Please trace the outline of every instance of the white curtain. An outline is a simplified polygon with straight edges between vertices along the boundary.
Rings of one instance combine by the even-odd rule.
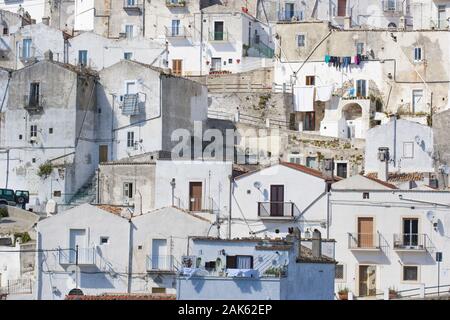
[[[237,269],[251,269],[251,257],[247,256],[237,256]]]

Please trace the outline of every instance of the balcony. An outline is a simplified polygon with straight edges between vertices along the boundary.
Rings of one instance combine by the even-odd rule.
[[[227,42],[228,40],[228,32],[224,31],[220,31],[222,32],[210,32],[209,37],[209,41],[212,42]]]
[[[151,255],[153,256],[147,256],[147,272],[150,273],[159,273],[174,274],[180,269],[180,265],[178,261],[176,260],[174,256],[170,255],[165,255],[155,256]]]
[[[25,94],[23,103],[24,109],[31,113],[38,113],[43,111],[44,105],[44,99],[42,95],[26,95]]]
[[[401,252],[423,252],[427,251],[432,248],[432,244],[427,234],[409,233],[404,234],[394,234],[394,250]]]
[[[75,249],[61,249],[58,251],[59,259],[59,264],[69,266],[69,265],[88,266],[94,266],[96,263],[96,257],[95,248],[77,248]]]
[[[135,13],[141,13],[143,7],[142,0],[124,0],[123,5],[123,9],[128,12]]]
[[[166,0],[166,7],[170,8],[179,7],[185,7],[187,3],[187,1],[185,0]]]
[[[121,97],[121,104],[122,114],[128,116],[135,116],[140,115],[142,110],[141,105],[139,94],[126,94],[122,96]]]
[[[348,248],[353,251],[381,251],[380,243],[380,239],[381,235],[377,232],[378,233],[348,233]]]
[[[165,34],[166,38],[186,38],[187,36],[187,31],[185,27],[165,27]]]
[[[293,220],[296,212],[300,213],[299,209],[296,206],[293,202],[281,202],[274,201],[270,202],[258,202],[258,215],[261,219],[278,220],[276,219],[287,220]]]
[[[278,12],[278,21],[281,22],[301,21],[305,20],[304,19],[303,12],[301,11],[287,11],[283,10]]]

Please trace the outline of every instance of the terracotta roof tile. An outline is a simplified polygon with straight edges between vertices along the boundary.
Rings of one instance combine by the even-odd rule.
[[[399,189],[394,185],[392,184],[381,180],[374,177],[368,176],[366,175],[365,177],[373,181],[383,185],[389,188],[394,189]]]
[[[388,176],[388,182],[394,182],[392,183],[399,182],[420,181],[424,181],[424,173],[418,172],[414,172],[410,173],[389,173]],[[378,173],[374,172],[370,172],[365,176],[373,178],[378,178]]]

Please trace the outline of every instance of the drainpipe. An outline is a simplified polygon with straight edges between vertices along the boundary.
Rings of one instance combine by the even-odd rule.
[[[146,1],[144,0],[143,3],[143,17],[142,19],[143,23],[142,32],[143,38],[145,38],[146,24],[145,14],[146,8]]]
[[[199,57],[200,61],[200,76],[204,75],[203,74],[203,63],[202,59],[203,47],[203,12],[201,9],[200,16],[200,53]]]
[[[233,185],[233,181],[232,174],[230,174],[229,177],[230,182],[229,199],[229,207],[228,224],[228,239],[231,239],[231,229],[232,217],[231,219],[232,211],[232,199]]]
[[[327,191],[327,239],[329,239],[330,235],[330,193],[331,192]]]
[[[132,268],[133,248],[133,227],[132,218],[130,218],[129,221],[129,252],[128,271],[127,289],[127,293],[130,294],[131,293],[132,279]]]
[[[113,161],[114,159],[114,150],[113,152],[114,144],[114,139],[115,135],[114,128],[114,121],[115,103],[115,94],[111,94],[112,98],[112,105],[111,124],[111,144],[110,157],[111,157],[110,161]]]

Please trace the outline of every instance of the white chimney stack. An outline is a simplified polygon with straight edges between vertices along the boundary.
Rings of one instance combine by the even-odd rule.
[[[378,150],[378,158],[379,162],[378,179],[379,179],[386,182],[388,181],[388,170],[390,157],[389,156],[389,148],[385,147],[380,147]]]

